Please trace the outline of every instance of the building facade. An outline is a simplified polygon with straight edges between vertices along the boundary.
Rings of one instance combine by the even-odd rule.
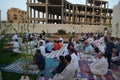
[[[39,23],[56,24],[79,24],[83,25],[81,24],[90,25],[111,25],[112,16],[113,10],[108,8],[109,4],[108,1],[104,0],[86,0],[86,4],[85,5],[79,4],[73,4],[65,0],[27,0],[27,8],[28,18],[28,22],[33,23]]]
[[[112,27],[112,36],[117,37],[119,37],[120,39],[120,9],[119,11],[120,7],[120,1],[118,4],[113,7],[113,14]]]
[[[19,9],[17,8],[10,8],[12,9],[8,9],[7,14],[7,18],[8,22],[13,23],[26,23],[27,21],[27,12]]]

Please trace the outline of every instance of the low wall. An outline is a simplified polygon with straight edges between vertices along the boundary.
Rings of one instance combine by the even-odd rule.
[[[20,24],[14,23],[5,23],[7,24],[3,23],[2,22],[2,26],[0,30],[1,32],[5,27],[5,25],[12,25],[12,27],[16,29],[18,31],[24,30],[22,29],[23,27],[25,31],[27,29],[29,29],[30,34],[31,33],[36,32],[37,33],[41,33],[43,29],[46,33],[55,33],[60,29],[66,30],[67,33],[71,33],[73,30],[74,28],[75,33],[83,33],[81,32],[85,33],[92,32],[100,33],[104,31],[104,28],[107,26],[97,25],[79,25],[65,24],[37,24],[29,23],[31,24],[23,23],[18,23]],[[13,30],[9,30],[8,33],[14,33],[14,31]]]

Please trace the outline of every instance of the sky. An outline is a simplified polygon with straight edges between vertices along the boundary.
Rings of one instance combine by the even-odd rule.
[[[2,21],[3,20],[7,20],[7,16],[6,13],[7,15],[7,10],[11,8],[12,7],[18,8],[22,10],[26,10],[25,11],[27,10],[26,3],[27,0],[0,0],[0,4],[1,16]],[[116,3],[117,5],[120,0],[108,0],[109,2],[109,8],[113,8],[114,5],[115,7]],[[68,1],[75,4],[85,4],[85,0],[66,0]]]

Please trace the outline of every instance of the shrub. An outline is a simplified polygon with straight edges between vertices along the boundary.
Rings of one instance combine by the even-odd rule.
[[[59,30],[58,31],[58,35],[65,35],[66,33],[66,31],[62,29],[61,29]]]

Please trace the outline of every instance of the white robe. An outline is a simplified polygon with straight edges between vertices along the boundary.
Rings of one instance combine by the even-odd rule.
[[[92,74],[99,75],[103,75],[107,74],[108,70],[108,64],[107,60],[103,57],[100,59],[99,59],[95,62],[90,65],[90,70]]]
[[[41,52],[42,55],[46,54],[45,53],[45,46],[40,46],[39,48]]]
[[[53,79],[54,80],[72,80],[73,77],[75,73],[75,69],[71,63],[69,64],[68,64],[64,70],[62,70],[64,71],[60,73],[62,74],[56,74]]]
[[[78,67],[79,69],[78,58],[75,53],[72,53],[71,56],[72,60],[71,58],[71,64],[73,64],[73,66],[77,71]]]

